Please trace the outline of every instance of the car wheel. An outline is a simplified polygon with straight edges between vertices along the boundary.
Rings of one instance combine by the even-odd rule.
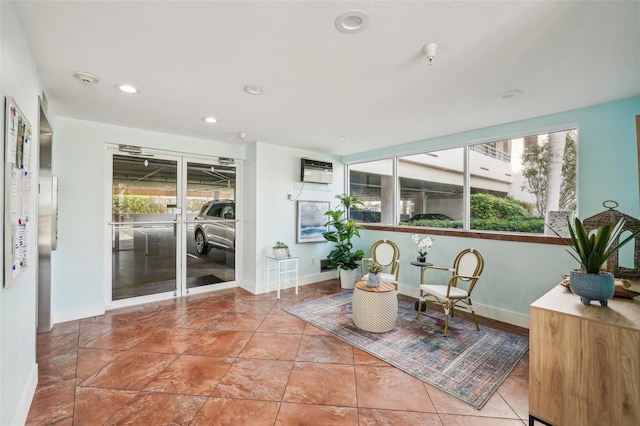
[[[197,230],[195,233],[195,244],[197,253],[201,255],[206,255],[209,251],[209,247],[205,240],[203,232],[201,230]]]

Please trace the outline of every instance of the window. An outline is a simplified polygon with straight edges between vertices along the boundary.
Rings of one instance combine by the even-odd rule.
[[[395,224],[394,213],[393,209],[394,205],[394,192],[393,159],[386,159],[356,164],[349,166],[349,172],[350,192],[357,192],[364,201],[364,207],[356,211],[354,210],[350,211],[349,217],[357,222],[370,223]]]
[[[400,225],[548,234],[545,224],[549,217],[569,217],[576,208],[576,179],[577,129],[471,145],[398,157],[396,174],[398,181],[397,208]],[[359,193],[368,203],[367,208],[380,213],[380,223],[394,223],[390,200],[396,199],[394,192],[393,159],[349,165],[350,191]]]

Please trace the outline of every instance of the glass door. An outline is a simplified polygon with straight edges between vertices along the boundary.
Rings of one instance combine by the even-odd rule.
[[[168,293],[177,294],[177,248],[180,240],[178,219],[180,210],[178,206],[179,195],[178,190],[179,162],[175,159],[152,156],[134,156],[113,154],[112,162],[112,301],[130,298]]]
[[[221,164],[217,161],[213,162],[185,159],[183,167],[186,185],[184,209],[186,245],[184,280],[186,293],[204,290],[203,286],[236,281],[236,210],[236,167],[232,164]]]
[[[229,161],[193,159],[170,155],[146,154],[139,150],[133,155],[119,151],[112,154],[111,234],[112,260],[111,300],[121,307],[130,303],[126,299],[141,298],[136,303],[210,290],[215,285],[228,287],[234,285],[236,278],[236,198],[236,166]]]

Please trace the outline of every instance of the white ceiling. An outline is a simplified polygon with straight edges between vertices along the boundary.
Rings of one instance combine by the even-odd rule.
[[[57,115],[237,144],[258,141],[339,155],[364,151],[640,95],[640,2],[634,1],[177,1],[18,1],[17,9],[32,49],[45,92]],[[335,17],[349,10],[363,10],[371,19],[367,30],[354,35],[336,31]],[[439,44],[434,64],[430,66],[421,48],[433,40]],[[101,79],[91,86],[72,77],[74,71],[88,71]],[[113,88],[118,83],[131,83],[142,90],[138,95],[126,95]],[[263,87],[262,96],[249,95],[242,90],[247,83]],[[499,98],[499,94],[516,88],[525,94],[509,100]],[[201,121],[208,114],[220,120],[214,126]]]

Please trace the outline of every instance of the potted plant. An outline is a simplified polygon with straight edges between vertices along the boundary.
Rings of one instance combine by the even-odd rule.
[[[417,262],[422,263],[426,263],[426,256],[433,243],[433,239],[430,237],[420,238],[419,234],[411,234],[412,241],[418,246],[417,254],[418,252]]]
[[[368,264],[367,269],[369,273],[368,278],[367,286],[372,287],[379,287],[381,280],[381,276],[380,274],[383,270],[383,266],[374,261],[373,261]]]
[[[353,251],[353,245],[350,240],[355,236],[359,237],[359,229],[362,227],[347,217],[347,213],[352,209],[357,210],[363,205],[363,201],[357,194],[352,192],[351,194],[344,194],[335,196],[340,200],[340,204],[336,209],[328,211],[324,214],[330,218],[326,225],[330,226],[331,230],[323,233],[325,240],[336,243],[333,249],[327,257],[330,267],[338,268],[340,272],[341,287],[349,289],[353,287],[355,283],[356,271],[362,258],[364,257],[364,252],[360,249]]]
[[[579,218],[575,218],[573,224],[568,220],[571,243],[571,250],[567,250],[581,265],[580,269],[574,269],[570,271],[570,289],[581,298],[582,304],[589,305],[592,300],[598,300],[602,306],[607,306],[607,300],[613,296],[615,292],[614,277],[612,273],[601,270],[607,260],[611,256],[623,246],[640,235],[640,231],[636,231],[619,243],[619,238],[625,223],[623,219],[619,220],[613,229],[609,224],[601,226],[590,236]],[[552,229],[555,234],[562,238],[556,231]]]
[[[283,242],[279,241],[277,241],[277,243],[272,247],[273,251],[273,256],[277,258],[283,258],[289,256],[289,248],[287,244]]]

